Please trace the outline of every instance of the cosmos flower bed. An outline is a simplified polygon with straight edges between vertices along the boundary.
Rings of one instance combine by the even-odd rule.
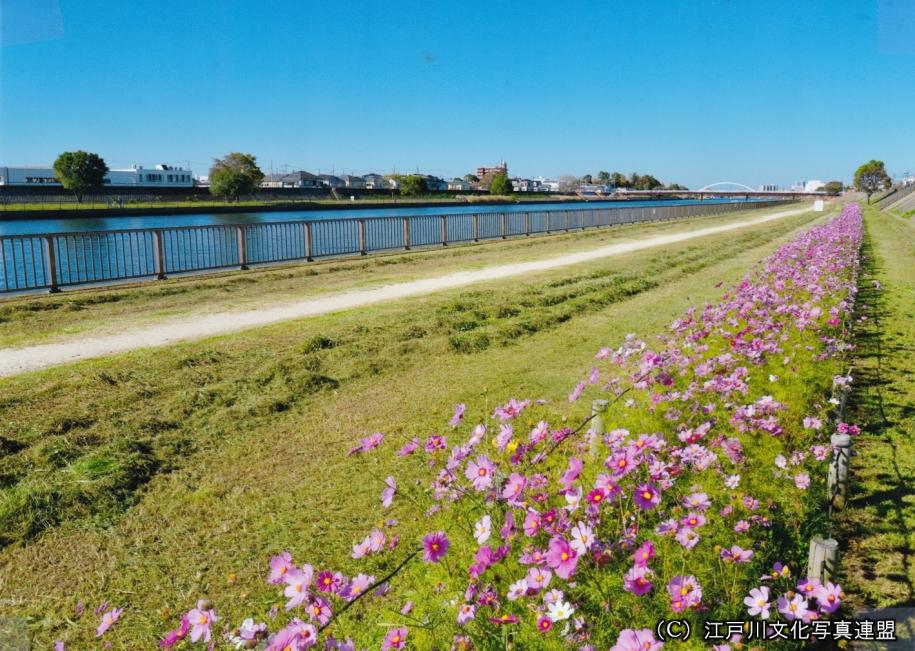
[[[854,303],[862,230],[860,208],[848,205],[839,216],[784,245],[714,305],[689,310],[652,343],[627,335],[616,349],[602,348],[569,395],[556,403],[532,397],[507,401],[482,422],[472,422],[460,404],[446,431],[394,445],[380,433],[363,439],[350,453],[362,457],[370,474],[373,455],[394,454],[425,469],[425,482],[377,478],[381,510],[400,502],[424,522],[425,535],[415,540],[398,537],[402,526],[392,519],[355,541],[346,569],[316,567],[281,550],[265,567],[265,578],[281,594],[286,607],[278,613],[253,612],[244,624],[222,622],[214,605],[202,600],[163,638],[162,648],[193,648],[211,644],[282,651],[312,648],[455,648],[658,649],[653,630],[658,619],[687,619],[700,634],[704,620],[758,619],[808,622],[834,614],[843,600],[840,586],[806,579],[804,563],[809,538],[822,524],[830,433],[857,430],[853,425],[834,422],[828,396],[837,375],[847,336],[845,324]],[[601,433],[589,417],[592,398],[608,400]]]

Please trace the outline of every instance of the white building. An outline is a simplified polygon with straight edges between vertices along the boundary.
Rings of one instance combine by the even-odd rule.
[[[804,192],[816,192],[822,189],[825,185],[825,183],[819,180],[808,180],[804,185]]]
[[[112,169],[106,175],[104,181],[106,186],[117,187],[193,187],[194,182],[191,170],[162,164],[149,169],[138,165],[127,169]],[[38,187],[42,186],[53,187],[61,185],[56,178],[52,166],[21,166],[19,167],[0,167],[0,186]]]

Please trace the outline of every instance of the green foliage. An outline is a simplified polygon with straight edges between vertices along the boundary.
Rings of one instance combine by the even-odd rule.
[[[236,201],[243,195],[252,194],[265,176],[256,163],[256,157],[250,154],[233,152],[221,159],[216,159],[209,172],[210,190],[211,194]]]
[[[105,176],[109,170],[104,160],[97,154],[80,150],[73,152],[63,152],[58,156],[53,165],[54,173],[65,189],[71,190],[79,203],[86,192],[103,187]]]
[[[610,173],[606,171],[602,170],[598,172],[597,179],[598,183],[606,185],[610,183],[611,177]]]
[[[678,183],[669,183],[666,188],[667,190],[680,191],[685,191],[689,189],[689,188]]]
[[[619,172],[613,172],[610,177],[610,183],[613,187],[618,188],[629,188],[630,184],[629,179],[623,174]]]
[[[468,173],[463,177],[466,182],[473,184],[478,183],[480,182],[480,178],[474,174],[470,173]]]
[[[823,186],[822,190],[830,196],[836,196],[842,192],[844,185],[841,181],[829,181]]]
[[[425,194],[428,190],[428,189],[425,179],[419,175],[409,175],[399,179],[400,194],[404,196],[415,196]]]
[[[500,173],[493,176],[489,190],[491,195],[506,195],[512,193],[512,185],[506,173]]]
[[[869,201],[872,194],[882,189],[888,189],[891,185],[891,180],[885,169],[884,161],[871,160],[863,164],[856,170],[854,176],[854,184],[857,189],[866,193]]]

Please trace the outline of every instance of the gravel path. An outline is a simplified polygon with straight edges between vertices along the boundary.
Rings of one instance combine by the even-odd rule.
[[[347,291],[334,296],[310,299],[279,305],[269,305],[257,310],[217,313],[145,326],[111,335],[81,338],[57,343],[14,348],[0,349],[0,378],[53,366],[145,348],[161,346],[249,329],[279,322],[335,312],[389,300],[410,297],[458,287],[586,262],[634,251],[657,247],[720,233],[800,214],[811,209],[807,207],[781,211],[722,225],[623,242],[585,251],[528,262],[493,266],[477,270],[456,273],[362,290]]]

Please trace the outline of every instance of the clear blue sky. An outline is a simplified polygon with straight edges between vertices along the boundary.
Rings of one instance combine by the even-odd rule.
[[[695,187],[715,180],[787,184],[800,179],[849,179],[856,165],[870,158],[884,158],[891,173],[915,172],[915,2],[911,0],[772,1],[594,2],[397,2],[240,1],[0,0],[0,164],[49,163],[62,150],[81,148],[98,152],[114,167],[162,162],[191,164],[196,173],[205,173],[213,157],[234,150],[253,152],[264,167],[362,173],[419,170],[451,177],[506,158],[513,174],[536,175],[634,170]]]

